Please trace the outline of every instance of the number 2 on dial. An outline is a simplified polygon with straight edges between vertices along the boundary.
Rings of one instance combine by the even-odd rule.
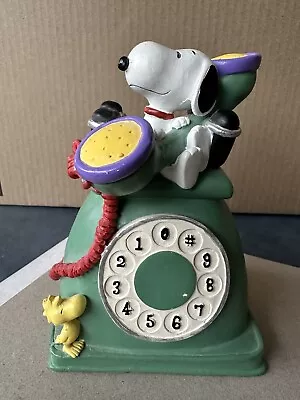
[[[117,265],[115,266],[120,267],[125,267],[126,263],[126,260],[124,256],[122,255],[121,255],[117,257]]]

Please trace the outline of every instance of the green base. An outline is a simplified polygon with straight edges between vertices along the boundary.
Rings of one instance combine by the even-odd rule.
[[[61,346],[53,344],[54,328],[52,332],[52,341],[50,352],[49,367],[55,371],[80,372],[119,372],[180,374],[191,375],[202,375],[253,376],[262,375],[266,370],[266,364],[263,358],[263,342],[259,331],[254,321],[250,319],[248,326],[245,332],[235,339],[217,346],[200,349],[195,348],[193,353],[179,351],[175,349],[166,351],[160,350],[157,352],[142,350],[135,353],[130,349],[123,348],[121,352],[114,349],[101,348],[101,346],[91,346],[87,345],[81,355],[75,360],[62,353]],[[182,342],[184,350],[184,339]]]

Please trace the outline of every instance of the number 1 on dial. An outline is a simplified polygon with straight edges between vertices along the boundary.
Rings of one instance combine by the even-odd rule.
[[[142,246],[141,245],[141,237],[137,237],[136,239],[137,243],[137,247],[136,245],[135,250],[139,251],[143,250]]]

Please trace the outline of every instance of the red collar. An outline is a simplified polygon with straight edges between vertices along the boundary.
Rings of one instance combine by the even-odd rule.
[[[144,112],[149,115],[154,116],[161,119],[168,120],[175,118],[173,113],[166,113],[162,111],[146,106],[144,109]]]

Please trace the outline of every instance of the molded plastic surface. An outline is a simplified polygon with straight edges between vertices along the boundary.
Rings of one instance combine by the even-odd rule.
[[[212,375],[241,375],[245,376],[262,374],[266,368],[263,358],[263,343],[259,332],[248,311],[247,298],[247,284],[245,264],[240,242],[231,213],[222,199],[205,199],[206,185],[211,188],[221,185],[226,188],[225,193],[230,196],[228,189],[232,187],[221,171],[208,172],[205,180],[200,180],[194,190],[188,192],[192,195],[187,197],[187,192],[172,185],[172,200],[168,197],[158,197],[155,188],[159,188],[162,182],[154,180],[148,188],[134,196],[125,196],[120,199],[120,209],[119,228],[142,216],[163,213],[183,215],[199,221],[215,234],[222,244],[229,260],[231,281],[227,302],[217,319],[203,331],[187,339],[175,342],[151,342],[132,336],[116,325],[106,311],[98,290],[98,269],[96,265],[92,271],[81,277],[73,279],[65,278],[61,280],[60,293],[64,298],[75,293],[83,293],[88,299],[88,305],[85,313],[81,319],[83,333],[86,343],[86,349],[74,363],[65,357],[52,341],[50,356],[50,367],[56,370],[65,371],[118,371],[174,373]],[[91,191],[79,212],[71,231],[66,250],[65,261],[69,262],[77,260],[87,251],[93,239],[94,232],[101,214],[102,202],[100,197]],[[167,184],[163,193],[169,193]]]

